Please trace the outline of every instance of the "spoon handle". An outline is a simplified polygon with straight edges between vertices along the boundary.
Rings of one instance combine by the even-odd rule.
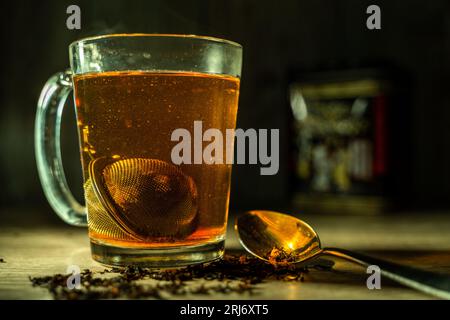
[[[381,270],[381,275],[382,275],[401,284],[431,295],[445,299],[450,299],[450,276],[418,269],[394,263],[355,252],[337,248],[323,248],[323,253],[345,259],[366,267],[370,265],[377,265]]]

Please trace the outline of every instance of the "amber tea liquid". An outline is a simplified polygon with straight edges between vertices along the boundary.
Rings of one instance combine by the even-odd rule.
[[[74,88],[77,113],[90,239],[96,243],[124,247],[149,248],[194,245],[220,241],[224,239],[227,220],[231,164],[183,164],[176,167],[171,160],[171,151],[176,142],[171,141],[171,133],[178,128],[184,128],[193,133],[194,121],[202,121],[204,130],[215,127],[225,134],[225,130],[235,128],[239,88],[239,79],[233,77],[184,72],[109,72],[74,76]]]

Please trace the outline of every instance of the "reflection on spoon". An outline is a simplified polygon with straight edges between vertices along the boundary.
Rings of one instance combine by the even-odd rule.
[[[381,275],[404,285],[441,298],[450,299],[450,277],[445,275],[412,268],[342,249],[332,248],[321,248],[320,240],[316,232],[305,222],[292,216],[271,211],[248,211],[237,218],[235,223],[235,227],[242,245],[251,254],[266,261],[277,264],[304,263],[317,258],[323,254],[339,257],[366,267],[376,264],[381,270]]]

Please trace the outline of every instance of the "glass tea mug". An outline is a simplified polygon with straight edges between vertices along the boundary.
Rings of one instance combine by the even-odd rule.
[[[196,127],[217,129],[225,136],[226,129],[235,129],[242,59],[242,47],[236,43],[216,38],[186,35],[116,34],[82,39],[71,44],[69,48],[71,69],[50,78],[43,89],[38,104],[35,131],[35,147],[38,171],[45,195],[55,212],[67,223],[78,226],[88,226],[92,255],[95,260],[107,265],[178,266],[214,260],[223,255],[230,189],[231,164],[204,157],[189,145],[181,152],[177,145],[194,139]],[[85,207],[78,203],[71,194],[65,178],[61,159],[60,132],[61,117],[65,101],[73,88],[74,93],[84,185]],[[222,153],[231,145],[217,145],[215,152]]]

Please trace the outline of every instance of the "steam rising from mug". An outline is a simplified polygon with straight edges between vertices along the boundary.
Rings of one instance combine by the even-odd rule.
[[[91,161],[89,165],[90,178],[85,182],[86,198],[89,209],[89,223],[91,230],[100,234],[109,234],[118,240],[131,236],[138,240],[154,239],[155,237],[174,238],[178,239],[187,237],[196,229],[198,194],[194,180],[185,174],[177,167],[161,160],[141,158],[115,159],[103,157]]]

